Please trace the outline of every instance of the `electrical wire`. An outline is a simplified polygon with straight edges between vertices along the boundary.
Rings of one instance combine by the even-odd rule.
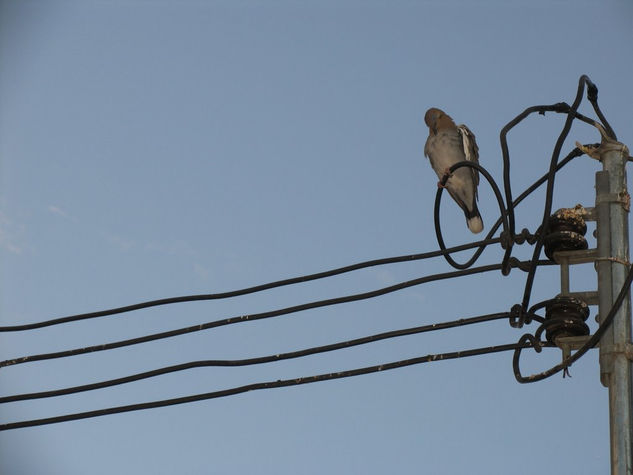
[[[526,348],[531,346],[532,342],[523,342],[485,347],[445,353],[433,354],[371,366],[342,371],[289,379],[255,383],[222,390],[174,398],[107,408],[52,417],[0,424],[0,431],[59,423],[127,412],[163,407],[229,396],[256,390],[269,389],[301,385],[356,376],[385,371],[420,364],[445,360],[462,358],[514,350],[520,347]],[[552,346],[543,341],[542,346]]]
[[[77,321],[124,313],[157,306],[196,301],[225,299],[259,292],[285,286],[316,280],[375,266],[404,262],[408,262],[442,256],[449,256],[453,253],[471,249],[478,248],[474,255],[467,263],[459,264],[451,259],[446,261],[457,269],[463,269],[471,267],[488,245],[499,243],[502,239],[492,237],[504,220],[501,215],[492,227],[485,239],[479,241],[446,248],[441,232],[441,227],[435,229],[439,236],[440,249],[435,251],[370,260],[325,271],[281,280],[236,290],[219,293],[187,295],[147,301],[135,304],[93,312],[78,314],[27,324],[0,326],[0,332],[27,331]],[[550,173],[546,173],[529,187],[511,203],[513,208],[519,204],[546,181]],[[583,152],[575,147],[556,167],[556,171],[560,170],[574,158],[581,156]],[[439,208],[438,197],[435,205]]]
[[[367,299],[383,295],[407,288],[430,282],[497,270],[501,269],[501,264],[492,264],[464,270],[431,275],[403,282],[375,290],[367,292],[311,302],[298,305],[270,311],[227,318],[172,330],[114,342],[69,350],[24,356],[8,360],[0,361],[0,368],[31,362],[68,357],[83,354],[114,349],[182,335],[227,325],[275,317],[311,309]],[[529,263],[516,260],[511,265],[521,268],[526,268]],[[555,265],[550,261],[541,261],[541,265]]]
[[[532,260],[538,260],[540,255],[547,232],[552,208],[554,183],[557,162],[564,142],[571,129],[573,121],[576,117],[578,108],[581,103],[586,83],[597,94],[597,89],[586,75],[582,75],[579,80],[577,92],[575,99],[567,114],[566,121],[553,150],[547,183],[546,195],[542,222],[538,239],[534,247]],[[518,318],[518,327],[525,323],[529,323],[529,316],[523,315],[526,311],[528,307],[537,266],[533,264],[530,269],[527,275],[523,298],[520,309],[520,314]]]
[[[598,89],[588,76],[582,75],[579,79],[577,94],[572,107],[563,102],[547,106],[535,106],[528,108],[507,124],[500,133],[500,139],[502,151],[504,172],[504,188],[508,205],[508,210],[510,229],[510,238],[504,259],[504,265],[510,256],[515,234],[515,220],[510,181],[510,162],[506,136],[509,131],[531,113],[536,112],[543,114],[549,111],[567,114],[565,124],[554,147],[547,182],[546,201],[543,220],[540,229],[541,231],[535,245],[532,261],[537,260],[542,248],[544,237],[546,233],[551,211],[554,179],[557,168],[558,158],[564,142],[571,128],[573,120],[578,119],[595,127],[599,126],[597,122],[577,112],[586,84],[588,91],[588,98],[598,116],[611,136],[616,136],[598,106],[597,99]],[[522,305],[517,309],[516,326],[521,326],[524,322],[524,314],[529,304],[529,300],[536,270],[534,265],[527,276]]]
[[[599,107],[597,100],[598,100],[598,89],[596,85],[592,82],[588,80],[587,91],[587,97],[591,104],[595,112],[605,129],[609,137],[617,141],[617,137],[606,118],[603,114]]]
[[[446,248],[441,230],[440,213],[440,206],[441,200],[445,186],[451,174],[461,167],[468,167],[479,171],[485,177],[493,191],[499,207],[500,215],[500,219],[506,232],[508,231],[507,213],[505,205],[497,184],[487,170],[482,166],[477,163],[468,161],[462,161],[455,164],[449,168],[449,172],[444,175],[440,181],[436,195],[434,209],[434,222],[437,241],[441,250],[446,250]],[[453,267],[458,269],[462,269],[470,267],[470,265],[458,264],[450,255],[447,251],[443,256],[448,263]],[[481,247],[477,252],[483,252],[483,248]],[[487,239],[493,234],[490,232]],[[470,260],[465,264],[470,264]]]
[[[513,236],[515,233],[515,219],[510,180],[510,166],[509,151],[507,141],[507,136],[508,132],[522,121],[529,115],[535,112],[542,114],[549,111],[562,112],[569,108],[564,102],[551,105],[543,105],[528,107],[522,113],[518,115],[504,126],[500,133],[500,141],[502,153],[504,190],[506,199],[510,231]]]
[[[514,207],[516,206],[512,200],[512,196],[510,180],[510,166],[509,151],[507,141],[507,136],[508,132],[522,121],[529,115],[536,112],[543,116],[547,112],[565,113],[572,116],[577,119],[595,127],[597,122],[577,112],[577,107],[575,109],[563,102],[550,105],[539,105],[526,108],[522,113],[518,115],[504,126],[500,133],[500,141],[502,153],[504,188],[508,210],[509,223],[511,235],[515,235],[515,224]],[[597,89],[586,75],[582,75],[579,81],[584,84],[584,81],[588,81],[595,90],[595,101],[597,101]],[[603,122],[606,122],[596,102],[592,102],[596,111]],[[608,130],[611,130],[607,123]]]
[[[500,216],[484,239],[476,242],[446,248],[444,242],[439,224],[439,201],[442,190],[438,190],[435,202],[436,235],[441,250],[371,260],[357,263],[321,272],[276,281],[227,292],[189,295],[152,300],[104,310],[73,315],[27,324],[0,326],[0,332],[26,331],[83,320],[124,313],[157,306],[187,302],[225,299],[250,294],[281,287],[325,278],[370,267],[395,263],[415,261],[441,256],[445,257],[451,266],[458,269],[465,269],[471,267],[488,245],[500,242],[502,238],[492,238],[497,229],[504,221],[504,216]],[[508,208],[505,214],[512,219],[512,223],[508,223],[514,234],[514,218],[513,209],[530,194],[547,180],[549,172],[540,178],[523,192]],[[474,248],[478,248],[472,257],[464,264],[459,264],[451,258],[450,254]],[[517,123],[530,113],[536,111],[541,113],[545,110],[552,110],[553,106],[535,106],[528,109],[508,124]],[[566,158],[556,165],[556,172],[576,157],[580,156],[584,153],[576,147]],[[504,162],[509,159],[507,144],[504,137],[502,141],[502,150],[504,154]],[[509,163],[504,169],[504,177],[507,171],[509,180]],[[506,192],[506,200],[511,193],[507,187]],[[592,124],[591,119],[582,117]],[[496,182],[494,189],[498,189]]]
[[[194,361],[160,368],[119,378],[78,386],[54,390],[22,394],[0,397],[0,403],[5,403],[26,400],[54,397],[125,384],[166,374],[202,367],[235,367],[262,364],[296,358],[358,346],[383,340],[422,333],[447,329],[508,318],[509,312],[502,312],[456,320],[384,332],[350,340],[290,352],[259,357],[236,360],[210,360]]]
[[[437,195],[435,208],[438,210],[434,212],[436,217],[436,235],[441,250],[445,252],[444,257],[451,266],[458,269],[463,269],[471,267],[478,259],[485,249],[484,245],[479,246],[470,259],[464,263],[458,263],[452,258],[447,258],[453,251],[442,246],[444,242],[441,229],[439,225],[439,207]],[[517,206],[534,191],[547,181],[549,175],[549,171],[541,177],[520,194],[512,203],[513,210]],[[585,153],[575,147],[566,157],[556,165],[556,173],[575,158],[582,156]],[[491,227],[483,242],[490,240],[499,227],[504,222],[502,215],[497,220]],[[515,234],[513,241],[519,243],[520,235]],[[522,234],[525,235],[527,231],[525,228]],[[533,245],[532,239],[527,240]]]
[[[521,373],[519,364],[522,349],[521,346],[528,342],[538,352],[542,351],[540,347],[541,343],[535,337],[530,334],[524,334],[519,340],[513,356],[513,369],[516,380],[520,383],[529,383],[539,381],[547,378],[570,366],[598,343],[603,335],[608,329],[612,323],[625,298],[629,294],[631,285],[633,281],[633,267],[631,267],[624,283],[611,308],[599,327],[594,334],[585,343],[578,351],[566,358],[560,363],[546,371],[525,377]],[[536,334],[541,334],[538,328]]]
[[[163,305],[187,302],[225,299],[260,292],[266,290],[329,277],[369,267],[395,263],[414,261],[441,256],[448,252],[457,252],[481,246],[484,248],[489,245],[498,243],[501,239],[488,237],[484,240],[461,245],[446,249],[414,254],[371,260],[317,273],[271,282],[242,289],[219,293],[190,295],[158,299],[120,307],[93,312],[73,315],[27,324],[4,326],[0,326],[0,332],[25,331],[82,320],[103,317]]]
[[[442,256],[459,271],[433,275],[404,282],[370,292],[317,301],[262,313],[239,316],[126,340],[46,354],[32,355],[0,362],[0,367],[112,349],[175,336],[225,325],[289,314],[308,309],[371,298],[423,283],[501,269],[505,276],[513,266],[528,272],[522,304],[514,307],[512,311],[443,323],[387,332],[337,343],[281,354],[240,360],[208,360],[185,363],[106,381],[57,390],[2,397],[0,402],[7,402],[57,396],[107,387],[200,366],[239,366],[264,363],[314,354],[369,343],[383,339],[508,317],[515,318],[516,307],[520,307],[517,327],[534,320],[544,321],[533,313],[538,304],[527,310],[537,267],[541,265],[555,265],[550,261],[539,260],[551,213],[555,175],[564,165],[583,153],[576,147],[562,162],[558,161],[563,144],[575,119],[595,125],[595,121],[577,113],[586,85],[588,98],[610,137],[616,136],[597,105],[597,88],[585,74],[579,80],[577,95],[572,106],[563,103],[529,108],[506,125],[501,131],[506,207],[499,188],[484,167],[470,162],[461,162],[451,167],[450,173],[463,166],[477,169],[486,177],[494,192],[499,205],[500,216],[487,238],[481,241],[447,249],[442,238],[439,220],[439,206],[443,188],[438,189],[435,205],[436,232],[440,246],[439,251],[368,261],[327,271],[269,283],[224,293],[192,295],[154,300],[112,309],[75,315],[29,324],[0,327],[0,332],[28,330],[80,320],[127,312],[159,305],[191,301],[227,298],[318,279],[373,266]],[[0,425],[0,430],[7,430],[185,403],[237,394],[253,390],[290,386],[353,376],[433,361],[465,357],[510,350],[514,350],[513,367],[516,379],[522,383],[544,379],[568,367],[596,344],[612,322],[633,281],[632,269],[609,313],[593,336],[573,355],[551,369],[535,375],[522,377],[519,367],[520,353],[525,348],[533,348],[538,352],[552,344],[540,341],[540,326],[535,335],[524,334],[517,343],[425,356],[362,368],[299,378],[258,383],[202,394],[33,420]],[[517,200],[513,201],[510,183],[510,166],[506,135],[516,125],[533,112],[544,113],[548,111],[568,114],[565,123],[554,148],[548,173],[527,189]],[[521,235],[516,235],[514,209],[518,203],[546,181],[546,196],[542,224],[534,237],[524,229]],[[468,269],[481,254],[487,245],[499,242],[506,248],[502,263]],[[536,238],[532,261],[523,262],[511,257],[512,246],[517,241]],[[478,247],[468,263],[460,264],[452,259],[451,253]],[[501,224],[504,228],[500,238],[490,238]],[[443,179],[444,184],[448,178],[448,173]]]

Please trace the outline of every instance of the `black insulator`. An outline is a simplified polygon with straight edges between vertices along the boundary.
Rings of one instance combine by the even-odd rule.
[[[584,236],[587,230],[586,223],[578,207],[576,208],[566,208],[560,209],[553,214],[549,219],[548,232],[544,239],[544,248],[546,256],[552,261],[554,253],[560,251],[583,250],[587,249],[588,245]]]
[[[547,303],[545,321],[543,325],[546,331],[546,340],[554,344],[557,338],[562,337],[581,336],[590,334],[589,328],[585,322],[589,315],[589,309],[586,303],[581,300],[574,297],[563,296],[553,299]]]

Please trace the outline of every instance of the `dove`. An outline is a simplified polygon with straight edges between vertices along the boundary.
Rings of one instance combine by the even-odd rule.
[[[438,186],[442,186],[440,181],[448,173],[451,166],[464,160],[479,163],[478,150],[474,134],[463,124],[458,126],[449,115],[437,108],[429,108],[425,115],[425,122],[429,129],[429,135],[424,146],[424,154],[429,158],[431,166],[439,178]],[[469,230],[474,233],[480,233],[483,229],[483,222],[477,206],[479,177],[478,170],[468,167],[461,167],[452,173],[444,186],[454,200],[464,212]]]

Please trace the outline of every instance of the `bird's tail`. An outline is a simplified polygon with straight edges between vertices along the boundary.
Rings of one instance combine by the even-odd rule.
[[[468,227],[471,232],[476,234],[481,232],[483,229],[483,222],[478,209],[475,202],[473,204],[473,210],[471,211],[465,210],[465,214],[467,222]]]

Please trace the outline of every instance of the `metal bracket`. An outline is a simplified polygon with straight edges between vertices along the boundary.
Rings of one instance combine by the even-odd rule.
[[[624,259],[616,257],[598,257],[598,249],[593,249],[574,251],[564,251],[554,252],[554,258],[555,262],[560,265],[561,283],[561,289],[560,296],[567,296],[576,297],[584,301],[589,305],[598,305],[598,294],[596,291],[576,292],[570,292],[569,266],[571,265],[602,261],[607,261],[617,263],[623,265],[630,269],[631,263]]]
[[[595,207],[584,207],[583,209],[584,213],[583,216],[586,222],[587,221],[597,221],[597,212]]]
[[[570,265],[594,262],[598,259],[598,252],[594,247],[594,249],[571,251],[560,251],[554,253],[554,260],[560,266],[561,284],[561,291],[559,295],[564,296],[568,296],[580,298],[588,305],[598,305],[598,294],[596,291],[578,292],[570,292],[570,278],[569,267]]]
[[[555,343],[562,351],[562,359],[564,360],[570,356],[572,350],[577,350],[581,348],[589,339],[592,335],[586,335],[580,336],[559,337],[555,339]],[[599,342],[593,347],[595,348],[599,347]]]

